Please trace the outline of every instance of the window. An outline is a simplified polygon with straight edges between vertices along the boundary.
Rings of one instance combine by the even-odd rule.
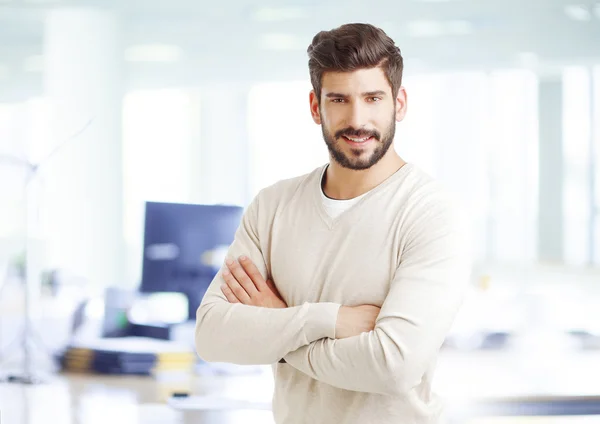
[[[537,140],[536,77],[531,72],[516,70],[505,70],[491,73],[479,72],[459,72],[406,76],[404,82],[408,96],[408,112],[404,121],[397,126],[396,149],[407,160],[413,162],[442,182],[459,196],[472,224],[472,236],[477,259],[486,261],[525,262],[533,260],[536,254],[537,168]]]
[[[22,187],[24,183],[25,173],[23,169],[12,160],[14,156],[23,156],[21,125],[18,124],[18,120],[20,109],[19,105],[6,105],[2,104],[0,107],[0,197],[2,205],[0,209],[0,237],[4,238],[14,236],[22,230],[21,208],[23,205],[23,192]],[[0,261],[4,259],[0,257]]]
[[[186,91],[176,89],[138,91],[130,93],[124,98],[123,125],[124,232],[130,258],[127,262],[131,267],[128,273],[128,281],[139,281],[137,277],[141,270],[141,260],[143,237],[144,207],[145,201],[190,202],[191,164],[189,160],[191,145],[192,131],[191,98]]]
[[[251,196],[255,196],[259,190],[280,180],[305,174],[328,162],[328,152],[319,126],[312,121],[309,106],[309,93],[312,88],[309,82],[293,82],[261,83],[252,87],[249,94],[248,118],[249,122],[250,153]]]
[[[49,116],[44,98],[33,98],[22,102],[8,105],[0,105],[0,197],[2,201],[2,208],[0,208],[0,237],[18,237],[24,229],[25,221],[23,217],[25,205],[24,201],[26,178],[29,172],[26,164],[19,161],[38,163],[48,153],[47,149],[50,142],[49,133]],[[43,175],[41,175],[41,181],[43,187]],[[39,226],[36,231],[40,230]]]

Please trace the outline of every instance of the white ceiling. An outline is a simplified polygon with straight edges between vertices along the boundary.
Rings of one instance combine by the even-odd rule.
[[[41,66],[43,23],[47,9],[64,6],[87,5],[112,8],[122,15],[125,33],[123,57],[127,59],[127,79],[131,87],[182,84],[199,84],[214,78],[262,80],[307,78],[306,49],[314,33],[348,22],[369,22],[382,27],[399,45],[405,57],[407,73],[452,68],[485,68],[527,66],[551,67],[579,63],[600,63],[600,1],[534,0],[388,0],[381,1],[335,0],[279,0],[275,1],[221,0],[208,5],[200,0],[0,0],[0,100],[37,93],[41,90]],[[164,62],[139,61],[150,54]],[[143,47],[148,44],[162,44],[157,47]]]

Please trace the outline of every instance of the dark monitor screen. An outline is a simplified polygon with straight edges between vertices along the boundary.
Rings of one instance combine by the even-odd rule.
[[[156,202],[146,202],[145,211],[144,244],[142,278],[140,289],[141,293],[170,292],[179,292],[187,295],[189,303],[188,319],[194,319],[196,310],[207,288],[223,263],[226,252],[234,239],[235,233],[241,221],[243,208],[238,206],[189,204]]]

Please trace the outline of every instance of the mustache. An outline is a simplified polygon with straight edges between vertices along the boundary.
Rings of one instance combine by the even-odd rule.
[[[377,140],[380,140],[381,136],[379,132],[375,130],[356,130],[350,127],[348,128],[342,129],[338,131],[334,135],[336,139],[345,136],[349,137],[358,138],[372,137]]]

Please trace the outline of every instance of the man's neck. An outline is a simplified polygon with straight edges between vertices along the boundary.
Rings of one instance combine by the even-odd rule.
[[[370,168],[363,170],[354,170],[342,167],[335,161],[332,158],[324,176],[323,191],[328,198],[343,200],[355,198],[367,192],[376,187],[400,169],[406,163],[391,147],[384,157],[376,164]]]

